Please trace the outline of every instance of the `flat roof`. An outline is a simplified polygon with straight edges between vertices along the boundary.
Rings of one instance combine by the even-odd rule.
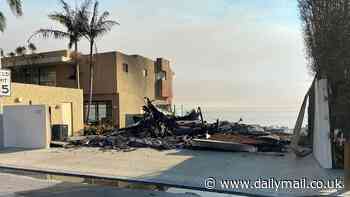
[[[58,63],[70,63],[72,59],[70,51],[66,50],[60,50],[56,51],[47,52],[39,53],[27,54],[23,55],[10,57],[4,57],[2,60],[2,66],[5,67],[21,66],[34,65],[42,65]]]

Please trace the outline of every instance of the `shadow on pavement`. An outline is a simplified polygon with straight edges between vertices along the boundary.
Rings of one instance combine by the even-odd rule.
[[[155,197],[197,197],[197,195],[191,194],[177,194],[167,193],[160,191],[143,190],[139,189],[137,190],[118,188],[104,186],[90,185],[86,185],[75,183],[58,183],[58,184],[46,188],[28,191],[20,192],[15,193],[16,196],[27,197],[101,197],[99,196],[108,197],[128,197],[126,196],[135,197],[148,197],[146,196]]]

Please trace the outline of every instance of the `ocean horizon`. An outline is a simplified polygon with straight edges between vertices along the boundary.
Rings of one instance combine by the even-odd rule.
[[[241,117],[243,119],[242,123],[247,124],[257,124],[263,126],[270,126],[287,127],[290,129],[294,128],[295,123],[299,112],[299,108],[281,107],[255,107],[257,108],[249,107],[222,107],[224,106],[216,107],[209,107],[203,106],[201,107],[204,119],[209,122],[214,122],[218,119],[222,121],[238,122]],[[183,111],[180,106],[176,108],[177,115],[184,115],[193,108],[187,107],[183,107]],[[306,124],[307,114],[305,114],[304,125]]]

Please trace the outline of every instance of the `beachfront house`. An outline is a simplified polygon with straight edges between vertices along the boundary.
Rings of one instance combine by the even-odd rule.
[[[159,107],[170,110],[173,96],[172,91],[172,82],[174,74],[170,66],[170,62],[163,58],[158,58],[154,60],[138,55],[129,55],[116,51],[111,52],[101,53],[94,56],[95,67],[94,68],[94,78],[91,113],[88,121],[100,123],[108,122],[118,127],[123,127],[133,122],[133,117],[142,113],[143,102],[145,97],[155,100],[155,104]],[[50,86],[70,88],[76,88],[75,63],[72,52],[66,50],[61,50],[20,56],[8,57],[3,58],[2,63],[3,68],[12,70],[12,81],[17,83],[34,84],[44,86]],[[80,69],[80,83],[83,90],[84,104],[84,113],[86,117],[87,106],[89,97],[89,81],[90,77],[89,66],[89,55],[78,54]]]

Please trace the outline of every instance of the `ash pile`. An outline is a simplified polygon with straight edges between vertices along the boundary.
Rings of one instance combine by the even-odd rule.
[[[291,135],[276,132],[272,133],[261,127],[243,124],[239,122],[217,121],[213,123],[209,123],[204,120],[201,108],[192,111],[184,116],[167,115],[156,108],[148,98],[145,98],[145,104],[143,108],[144,113],[142,118],[136,123],[128,127],[119,129],[111,129],[101,128],[97,135],[88,135],[81,137],[68,139],[69,143],[67,147],[77,146],[98,147],[105,149],[111,149],[123,151],[130,151],[139,148],[151,148],[159,150],[182,149],[184,148],[189,149],[203,150],[204,149],[224,151],[243,152],[286,152],[290,143]]]

